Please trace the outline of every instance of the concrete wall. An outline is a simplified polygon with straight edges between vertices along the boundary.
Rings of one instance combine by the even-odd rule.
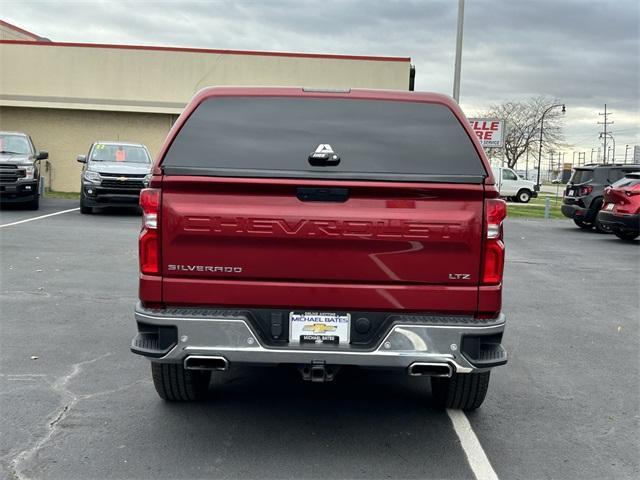
[[[50,151],[49,169],[42,169],[47,187],[57,191],[78,192],[80,188],[80,176],[81,166],[76,160],[77,154],[86,154],[91,144],[97,140],[119,140],[146,143],[153,156],[158,152],[176,115],[126,112],[91,111],[59,109],[0,107],[0,130],[22,131],[29,133],[38,149]]]

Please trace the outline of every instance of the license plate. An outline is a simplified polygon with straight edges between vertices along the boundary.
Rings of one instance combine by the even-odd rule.
[[[290,337],[290,343],[297,344],[348,344],[350,333],[350,314],[335,313],[329,312],[290,312],[290,319],[289,327]]]
[[[615,204],[614,203],[610,203],[606,205],[605,210],[608,211],[612,211],[614,208]]]
[[[566,196],[569,197],[573,197],[575,194],[576,193],[572,190],[570,190],[568,191]]]

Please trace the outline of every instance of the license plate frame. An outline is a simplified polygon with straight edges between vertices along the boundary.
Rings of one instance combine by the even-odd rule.
[[[346,345],[350,343],[351,314],[344,312],[295,311],[294,311],[289,312],[289,342],[296,345],[315,344]]]

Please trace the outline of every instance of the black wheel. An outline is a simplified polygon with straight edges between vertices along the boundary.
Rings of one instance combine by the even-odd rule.
[[[573,220],[576,225],[581,228],[587,230],[591,230],[593,226],[593,223],[584,221],[580,219],[574,218]]]
[[[441,408],[461,409],[469,411],[477,409],[484,402],[488,388],[490,377],[490,372],[482,372],[484,373],[466,374],[455,374],[450,378],[431,377],[431,381],[432,393],[435,404]]]
[[[185,370],[181,364],[173,364],[152,362],[151,367],[154,386],[159,396],[163,399],[169,401],[193,401],[203,399],[207,393],[211,376],[211,372],[207,371]]]
[[[527,203],[530,201],[531,197],[531,193],[529,190],[523,189],[518,192],[517,197],[516,197],[518,202],[523,203]]]
[[[93,208],[85,205],[84,202],[84,197],[81,193],[80,200],[80,213],[83,214],[92,214],[93,212]]]
[[[617,229],[616,229],[612,231],[616,236],[622,240],[626,241],[630,241],[634,240],[640,236],[640,232],[628,231],[624,231]]]
[[[38,194],[35,198],[26,204],[26,208],[30,210],[38,210],[39,208],[39,201],[40,197]]]
[[[596,231],[600,233],[607,234],[612,233],[612,228],[603,224],[596,218],[595,223],[595,227]]]

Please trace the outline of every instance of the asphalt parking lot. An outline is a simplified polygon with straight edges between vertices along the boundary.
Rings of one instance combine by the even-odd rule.
[[[155,395],[147,361],[128,352],[135,329],[132,312],[137,296],[137,238],[140,220],[136,212],[121,211],[83,217],[77,210],[23,223],[19,221],[78,207],[75,201],[45,199],[39,212],[10,209],[0,210],[0,386],[0,456],[4,478],[65,479],[111,478],[474,478],[466,453],[447,413],[431,408],[427,381],[373,372],[348,372],[333,384],[308,385],[284,370],[265,376],[260,368],[235,371],[219,379],[207,402],[195,404],[165,404]],[[566,479],[639,478],[639,341],[640,242],[625,243],[612,236],[581,231],[568,221],[511,219],[506,222],[507,261],[503,304],[508,322],[504,342],[511,355],[508,365],[494,371],[486,403],[467,417],[498,479]]]

